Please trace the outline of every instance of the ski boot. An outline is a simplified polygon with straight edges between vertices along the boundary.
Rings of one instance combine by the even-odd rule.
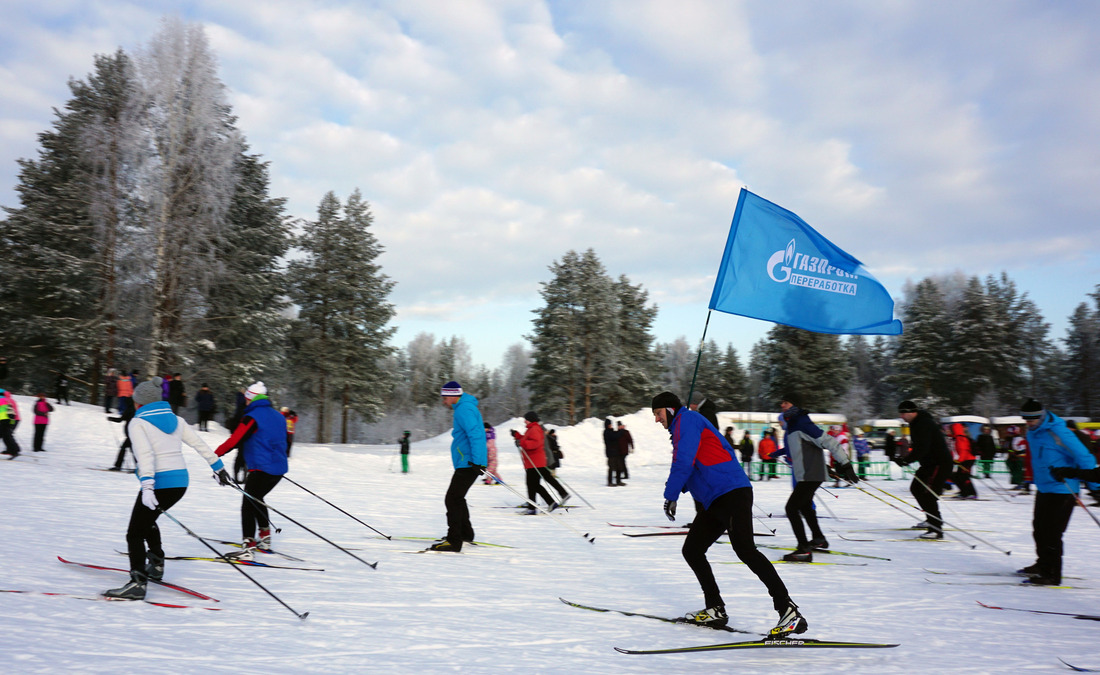
[[[163,554],[158,555],[151,550],[147,551],[147,558],[148,562],[145,568],[145,574],[147,578],[156,581],[162,581],[164,576],[165,560]]]
[[[829,544],[824,536],[819,536],[811,539],[808,544],[809,548],[815,550],[826,550],[829,548]]]
[[[263,528],[259,530],[259,535],[256,547],[263,550],[270,550],[271,546],[271,528]]]
[[[146,594],[147,582],[144,573],[136,570],[130,572],[131,580],[121,587],[104,591],[102,595],[108,598],[131,600],[144,600]]]
[[[924,520],[911,526],[910,529],[925,529],[931,526],[928,520]]]
[[[1033,564],[1022,568],[1017,570],[1016,573],[1017,575],[1030,577],[1031,576],[1036,576],[1041,575],[1041,571],[1037,562]]]
[[[797,547],[794,552],[784,555],[781,559],[787,562],[812,562],[812,549],[809,544],[804,543],[800,543]]]
[[[768,637],[774,639],[781,639],[792,633],[799,634],[805,632],[808,627],[808,623],[798,610],[798,607],[792,601],[788,601],[787,607],[780,611],[780,618],[778,624],[770,630]]]
[[[428,547],[427,551],[446,552],[452,552],[457,553],[461,551],[461,546],[456,546],[448,540],[445,539]]]
[[[223,556],[231,560],[246,561],[250,561],[254,560],[257,541],[249,536],[243,539],[240,550],[231,552]]]
[[[942,530],[930,528],[926,532],[919,535],[918,539],[931,540],[940,540],[944,538]]]
[[[713,607],[686,614],[682,622],[715,628],[725,627],[728,622],[728,617],[725,611],[724,605],[717,605]]]

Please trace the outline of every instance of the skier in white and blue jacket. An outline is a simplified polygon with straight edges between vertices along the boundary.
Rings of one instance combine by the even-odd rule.
[[[1060,417],[1043,408],[1042,404],[1034,399],[1028,399],[1021,408],[1021,414],[1028,428],[1027,437],[1033,472],[1034,483],[1037,490],[1033,513],[1033,538],[1035,542],[1037,562],[1018,571],[1030,578],[1025,583],[1040,585],[1060,585],[1062,578],[1063,535],[1075,506],[1075,496],[1080,488],[1076,477],[1078,472],[1091,478],[1089,471],[1097,468],[1096,460]],[[1088,483],[1089,489],[1094,492],[1100,488],[1100,484]]]
[[[752,521],[753,489],[732,447],[725,441],[718,429],[699,413],[683,406],[675,393],[663,392],[654,398],[651,405],[656,422],[669,431],[673,447],[673,458],[664,493],[664,510],[670,521],[675,519],[677,502],[681,492],[689,492],[696,501],[696,514],[683,545],[682,554],[702,587],[706,607],[685,617],[686,622],[714,627],[725,626],[728,620],[723,599],[706,556],[707,549],[727,530],[736,556],[766,585],[781,620],[769,633],[773,637],[805,632],[807,623],[790,597],[786,587],[772,564],[755,546]]]
[[[464,542],[474,541],[474,533],[465,496],[469,489],[482,473],[488,462],[487,440],[484,421],[478,407],[478,399],[472,395],[463,391],[461,385],[454,381],[448,381],[441,389],[442,403],[453,408],[453,421],[451,451],[453,465],[455,470],[444,499],[448,529],[445,538],[429,547],[429,550],[444,552],[460,552]]]
[[[141,489],[133,507],[126,537],[129,556],[131,580],[122,587],[104,592],[104,596],[134,600],[145,599],[147,579],[161,580],[164,573],[164,553],[156,520],[162,511],[166,511],[183,497],[190,481],[181,449],[184,443],[195,449],[210,465],[222,485],[229,485],[231,480],[220,459],[190,427],[184,420],[173,413],[168,403],[161,399],[161,378],[155,377],[135,388],[132,399],[137,411],[129,426],[129,435],[137,465],[135,474],[141,483]]]

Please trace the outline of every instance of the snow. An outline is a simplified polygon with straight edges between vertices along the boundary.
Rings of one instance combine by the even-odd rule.
[[[1066,533],[1065,573],[1078,591],[989,585],[937,585],[926,581],[1010,582],[1001,577],[930,575],[922,567],[983,572],[1014,570],[1033,561],[1030,525],[1032,497],[999,497],[987,480],[977,481],[984,502],[943,502],[947,522],[972,529],[1011,557],[979,543],[886,541],[914,536],[912,531],[864,531],[908,526],[916,513],[877,488],[911,501],[905,481],[876,481],[870,495],[849,488],[820,496],[839,518],[821,521],[834,548],[890,558],[890,562],[819,554],[818,561],[868,564],[864,566],[778,566],[779,571],[811,625],[807,638],[901,643],[888,650],[764,650],[640,656],[618,654],[612,646],[637,649],[709,644],[748,638],[641,618],[584,611],[559,603],[558,597],[593,605],[672,616],[702,607],[700,588],[679,554],[681,536],[629,538],[608,523],[667,525],[660,506],[669,453],[667,434],[644,412],[622,418],[636,439],[627,488],[606,488],[599,419],[558,431],[565,457],[559,475],[593,504],[548,516],[521,516],[504,506],[520,501],[504,487],[475,484],[468,497],[478,539],[517,548],[465,548],[462,554],[407,555],[428,542],[388,541],[285,480],[267,498],[272,506],[368,560],[380,562],[375,571],[277,515],[275,546],[326,570],[243,569],[308,619],[301,620],[224,563],[169,561],[165,578],[218,597],[220,612],[0,593],[0,671],[5,673],[214,672],[315,673],[650,673],[727,671],[776,673],[1067,672],[1057,659],[1098,668],[1096,622],[981,608],[975,601],[1004,606],[1100,614],[1100,528],[1078,508]],[[112,464],[122,429],[94,406],[58,406],[46,438],[47,453],[31,453],[31,424],[25,420],[15,432],[25,455],[0,465],[4,531],[0,588],[91,595],[122,583],[124,575],[63,565],[56,557],[123,568],[124,533],[138,485],[132,475],[92,470]],[[294,445],[290,477],[387,534],[433,537],[446,531],[442,499],[451,471],[447,435],[413,444],[410,475],[400,475],[395,446]],[[203,537],[238,540],[240,494],[215,484],[199,455],[185,447],[192,476],[191,489],[170,513]],[[777,619],[761,583],[736,561],[728,546],[717,544],[709,553],[734,626],[764,633]],[[789,482],[754,483],[760,523],[778,534],[757,541],[790,545],[794,539],[782,514]],[[168,555],[207,555],[208,550],[167,518],[159,519]],[[523,472],[507,431],[522,425],[518,419],[498,427],[501,475],[518,486]],[[204,602],[162,587],[151,587],[148,599],[198,606]],[[213,447],[227,435],[221,428],[203,435]],[[597,538],[591,545],[557,519]],[[17,397],[21,412],[29,410],[32,398]],[[763,549],[774,560],[784,552]]]

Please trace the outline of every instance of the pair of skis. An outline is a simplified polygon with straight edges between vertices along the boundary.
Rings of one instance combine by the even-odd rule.
[[[770,637],[763,634],[727,626],[700,626],[706,628],[728,632],[762,636],[762,639],[718,644],[650,650],[631,650],[615,647],[616,651],[626,654],[663,654],[760,648],[895,648],[899,644],[828,641],[788,636]],[[637,616],[675,624],[697,625],[684,618],[676,618],[590,606],[559,598],[563,603],[576,608],[603,613],[616,613],[628,616]]]
[[[45,592],[21,590],[0,590],[0,592],[72,598],[77,599],[101,601],[121,601],[126,599],[116,598],[109,598],[101,595],[93,596],[86,596],[75,594],[56,592]],[[219,602],[216,598],[183,586],[161,580],[149,579],[149,581],[164,587],[204,600]],[[63,563],[76,566],[99,570],[124,573],[129,574],[128,570],[118,568],[71,561],[58,555],[58,560]],[[147,604],[170,608],[191,608],[195,606],[146,600],[142,600]],[[198,608],[219,612],[221,608],[200,606]]]

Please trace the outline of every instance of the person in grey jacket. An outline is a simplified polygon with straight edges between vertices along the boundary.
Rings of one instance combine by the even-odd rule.
[[[789,455],[793,475],[796,482],[785,508],[787,516],[797,540],[797,546],[794,552],[784,556],[784,560],[792,562],[811,562],[813,549],[828,549],[828,543],[820,529],[813,504],[814,493],[829,476],[823,450],[828,450],[836,462],[838,474],[850,483],[855,483],[859,480],[844,449],[835,438],[827,434],[809,419],[809,413],[800,407],[800,397],[791,393],[784,396],[780,404],[782,420],[786,427],[786,433],[784,439],[785,453]],[[802,519],[810,528],[812,539],[807,539]]]

